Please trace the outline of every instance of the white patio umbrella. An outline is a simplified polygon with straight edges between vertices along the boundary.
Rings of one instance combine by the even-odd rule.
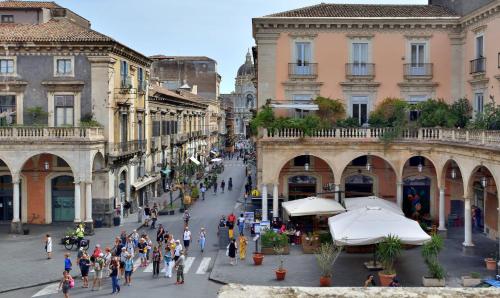
[[[389,235],[396,236],[400,238],[403,244],[421,245],[432,238],[423,231],[418,222],[405,217],[383,208],[377,207],[364,207],[366,208],[357,209],[329,218],[328,222],[333,241],[338,245],[345,245],[352,246],[376,244],[382,241]]]
[[[315,197],[307,197],[309,198],[300,199],[286,202],[282,203],[282,206],[287,213],[291,216],[297,216],[320,215],[331,215],[340,213],[345,212],[345,208],[340,204],[336,201],[332,199],[321,198]]]
[[[362,208],[366,208],[367,206],[376,207],[380,207],[385,209],[396,213],[402,215],[404,215],[403,211],[400,209],[396,203],[374,196],[369,196],[367,197],[363,197],[345,198],[344,201],[346,209],[350,211]]]

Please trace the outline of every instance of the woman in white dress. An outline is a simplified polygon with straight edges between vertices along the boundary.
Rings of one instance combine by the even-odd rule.
[[[51,234],[46,234],[45,241],[45,248],[47,255],[47,259],[51,259],[52,251],[52,239],[50,235]]]

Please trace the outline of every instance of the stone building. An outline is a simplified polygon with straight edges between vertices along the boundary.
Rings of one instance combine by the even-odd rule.
[[[476,113],[482,113],[486,102],[498,103],[500,87],[500,1],[456,1],[430,1],[430,5],[376,5],[320,4],[253,19],[253,34],[256,43],[257,61],[257,95],[259,108],[268,103],[274,110],[301,117],[298,111],[318,109],[311,99],[320,96],[341,99],[349,115],[358,120],[360,125],[368,121],[370,113],[381,100],[388,97],[402,98],[413,104],[431,98],[441,98],[450,103],[460,98],[469,99]],[[279,198],[286,200],[315,195],[335,197],[377,195],[397,203],[408,216],[412,216],[413,201],[418,195],[421,212],[443,232],[452,225],[463,229],[465,247],[473,246],[471,211],[479,209],[479,228],[493,240],[499,236],[499,222],[500,144],[497,131],[477,131],[431,128],[404,131],[401,136],[387,144],[379,138],[389,131],[384,128],[333,128],[306,135],[299,131],[290,129],[271,132],[261,131],[257,143],[258,186],[262,191],[263,217],[279,216]],[[268,193],[273,197],[268,207]]]
[[[1,22],[0,27],[0,180],[0,220],[12,220],[14,230],[20,231],[21,223],[46,224],[61,221],[85,222],[91,228],[94,221],[110,224],[115,213],[127,200],[134,207],[139,203],[131,199],[131,185],[136,181],[138,165],[143,155],[145,146],[145,100],[148,96],[147,81],[152,60],[109,37],[91,29],[89,21],[71,11],[52,2],[3,1],[0,5]]]

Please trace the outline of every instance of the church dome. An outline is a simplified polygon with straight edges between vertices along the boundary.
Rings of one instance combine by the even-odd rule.
[[[243,76],[250,75],[254,75],[254,66],[252,60],[252,58],[250,52],[248,52],[246,56],[246,60],[244,64],[239,67],[237,74],[238,77]]]

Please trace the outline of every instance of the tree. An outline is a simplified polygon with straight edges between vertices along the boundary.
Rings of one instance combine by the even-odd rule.
[[[315,104],[318,105],[318,110],[316,114],[324,121],[324,125],[332,126],[336,124],[339,120],[344,119],[346,115],[346,111],[343,103],[338,99],[332,99],[325,97],[318,96],[314,101]]]
[[[451,106],[451,113],[455,116],[456,120],[455,126],[461,128],[466,128],[469,123],[472,116],[473,109],[468,99],[464,98],[461,98],[454,102]]]

